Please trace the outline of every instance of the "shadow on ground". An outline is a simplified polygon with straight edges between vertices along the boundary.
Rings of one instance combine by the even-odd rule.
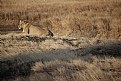
[[[26,77],[30,75],[32,74],[30,73],[33,73],[32,67],[34,66],[36,62],[42,62],[44,65],[44,62],[54,61],[57,60],[66,61],[76,58],[76,57],[73,52],[72,54],[71,51],[64,49],[60,49],[58,50],[53,51],[49,52],[36,53],[20,54],[19,54],[15,56],[5,58],[1,60],[0,61],[0,81],[12,79],[16,79],[18,77]],[[43,68],[42,72],[49,73],[47,72],[51,70],[50,69],[44,68]],[[68,53],[70,54],[67,54]]]
[[[109,41],[111,42],[100,43],[96,45],[86,46],[83,48],[76,49],[72,50],[65,49],[61,49],[48,52],[33,53],[23,54],[19,54],[15,56],[5,58],[1,60],[0,61],[0,81],[12,79],[15,79],[17,77],[25,77],[29,76],[33,73],[34,73],[32,69],[32,68],[35,64],[37,62],[42,62],[43,65],[46,62],[58,60],[65,61],[67,62],[73,59],[81,58],[80,59],[82,58],[79,57],[83,56],[82,57],[89,54],[96,55],[102,55],[115,56],[113,57],[117,56],[120,57],[121,55],[121,41]],[[52,75],[48,73],[50,72],[48,71],[52,70],[54,69],[49,69],[43,68],[43,72],[45,72],[50,75]]]
[[[18,64],[17,60],[18,61],[17,59],[14,59],[12,60],[0,61],[0,68],[1,66],[0,71],[0,81],[11,79],[14,79],[19,76],[27,76],[31,74],[29,73],[33,72],[31,70],[31,66],[33,66],[34,62],[29,62]]]
[[[80,56],[88,54],[96,55],[103,56],[107,56],[120,57],[121,55],[121,41],[110,41],[106,42],[102,42],[94,45],[90,45],[83,47],[85,48],[80,48],[73,51],[77,52],[77,56]]]

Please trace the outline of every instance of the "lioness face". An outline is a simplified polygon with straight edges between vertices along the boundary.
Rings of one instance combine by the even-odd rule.
[[[26,21],[22,21],[20,20],[18,27],[19,29],[23,29],[23,32],[25,32],[25,30],[27,23]]]
[[[18,27],[20,29],[24,28],[27,23],[26,21],[22,21],[20,20]]]

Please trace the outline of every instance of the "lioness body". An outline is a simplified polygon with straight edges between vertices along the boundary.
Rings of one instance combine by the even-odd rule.
[[[20,30],[22,28],[24,33],[27,34],[35,35],[48,36],[53,36],[53,33],[48,29],[50,28],[46,28],[46,29],[34,26],[25,21],[21,21],[21,19],[18,26]]]

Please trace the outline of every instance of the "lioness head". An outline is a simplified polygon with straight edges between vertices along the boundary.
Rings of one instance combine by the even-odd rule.
[[[22,21],[20,20],[18,27],[20,29],[25,28],[28,22],[24,21]]]
[[[20,20],[18,27],[19,29],[23,29],[23,32],[26,32],[24,31],[27,25],[28,25],[28,21],[27,23],[24,19],[24,21]]]

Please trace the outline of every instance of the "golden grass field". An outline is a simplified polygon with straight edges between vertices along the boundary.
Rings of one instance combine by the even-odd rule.
[[[121,0],[0,0],[0,81],[121,81],[121,23]],[[18,25],[20,20],[25,20],[35,26],[41,27],[41,26],[45,27],[49,26],[55,37],[50,37],[31,35],[26,35],[21,32],[23,31],[18,29]]]

